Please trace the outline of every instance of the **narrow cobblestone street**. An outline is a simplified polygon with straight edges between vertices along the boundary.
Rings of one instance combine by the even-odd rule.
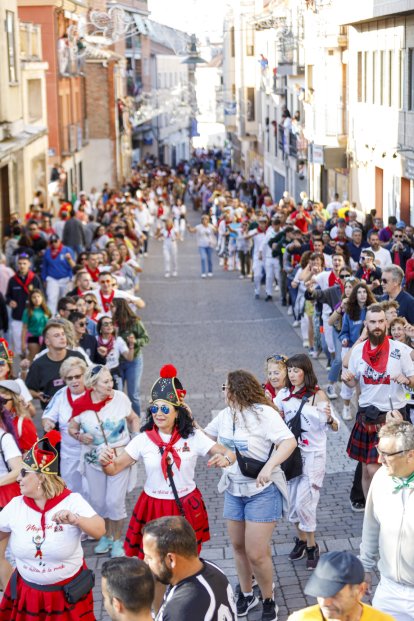
[[[199,259],[195,239],[188,235],[179,248],[179,270],[177,278],[164,279],[161,244],[152,240],[149,257],[145,259],[141,292],[148,305],[141,314],[151,338],[150,345],[144,350],[144,370],[142,386],[142,405],[146,407],[150,390],[162,364],[169,362],[174,364],[187,391],[188,401],[198,422],[203,426],[223,406],[221,387],[228,371],[240,368],[251,370],[262,381],[264,362],[267,355],[278,352],[290,355],[302,350],[301,340],[285,310],[276,302],[267,303],[254,299],[252,284],[248,281],[240,281],[236,272],[223,272],[215,256],[214,277],[210,279],[200,279]],[[321,550],[358,550],[362,524],[362,514],[351,513],[349,495],[354,465],[346,456],[345,449],[349,433],[343,422],[339,433],[331,436],[327,472],[320,502],[317,537]],[[284,519],[278,525],[273,537],[273,555],[276,578],[276,600],[279,607],[279,621],[285,621],[289,613],[315,601],[303,594],[303,587],[309,575],[304,560],[293,563],[286,557],[292,546],[293,529]],[[200,460],[197,469],[197,482],[204,496],[209,513],[211,539],[203,548],[202,556],[218,563],[236,587],[237,580],[233,556],[222,514],[223,500],[216,490],[220,472],[207,470],[205,460]],[[99,569],[105,558],[92,555],[92,543],[87,542],[88,566],[97,569],[97,585],[95,589],[96,615],[98,621],[109,621],[103,609],[100,585]],[[128,498],[128,517],[131,513],[144,477],[140,469],[139,485]],[[316,362],[315,367],[321,386],[326,384],[326,373],[323,363]],[[261,609],[259,605],[248,616],[249,621],[260,619]],[[196,214],[190,214],[191,224],[196,224],[198,219]],[[341,402],[339,398],[333,403],[338,410]]]

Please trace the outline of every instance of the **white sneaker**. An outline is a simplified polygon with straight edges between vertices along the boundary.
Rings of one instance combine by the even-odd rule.
[[[173,277],[177,277],[177,272],[173,272],[172,275]]]
[[[211,272],[209,272],[208,275],[208,277],[213,277],[213,273]]]
[[[303,339],[303,344],[302,344],[304,348],[309,348],[310,345],[309,340],[305,339],[304,341]]]
[[[207,276],[204,272],[201,276],[202,278],[206,278]]]
[[[293,310],[291,306],[289,306],[287,313],[288,316],[292,316],[293,314]]]
[[[279,292],[280,290],[279,284],[278,286],[277,283],[274,287],[275,292]]]
[[[246,277],[242,275],[239,276],[240,279],[244,279]]]
[[[293,325],[294,328],[299,327],[300,323],[298,320],[295,320],[292,325]]]
[[[331,384],[327,386],[326,393],[328,397],[332,400],[337,398],[338,396],[333,385],[331,385]]]
[[[320,353],[320,352],[316,350],[312,350],[314,351],[310,352],[310,357],[314,359],[317,359],[319,357]]]
[[[351,421],[353,419],[353,415],[352,415],[350,406],[344,405],[343,407],[342,416],[343,420],[347,421]]]
[[[170,275],[167,271],[165,274],[165,278],[169,278],[170,276]]]

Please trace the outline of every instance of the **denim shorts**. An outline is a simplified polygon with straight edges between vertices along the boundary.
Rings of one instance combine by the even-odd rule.
[[[251,497],[243,496],[234,496],[225,490],[224,505],[224,518],[230,520],[239,521],[262,522],[273,522],[279,520],[282,516],[283,498],[278,488],[273,483],[259,493]]]

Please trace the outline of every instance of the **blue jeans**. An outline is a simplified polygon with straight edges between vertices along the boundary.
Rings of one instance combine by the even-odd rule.
[[[335,328],[333,330],[333,339],[335,347],[335,358],[332,362],[331,368],[328,375],[328,382],[331,383],[338,382],[342,367],[342,360],[341,356],[342,348],[342,344],[339,338],[339,334]]]
[[[143,357],[141,353],[139,356],[132,361],[122,360],[120,364],[121,375],[123,383],[127,382],[127,393],[132,405],[132,410],[140,417],[140,384],[143,368]]]
[[[199,251],[201,259],[201,270],[202,274],[206,274],[207,272],[212,273],[213,270],[212,265],[212,259],[213,249],[210,247],[199,247]]]

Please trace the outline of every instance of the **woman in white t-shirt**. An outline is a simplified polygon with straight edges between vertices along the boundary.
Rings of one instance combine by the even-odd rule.
[[[204,279],[207,275],[211,277],[213,276],[213,271],[212,260],[213,250],[216,245],[217,239],[216,235],[217,229],[210,223],[208,215],[203,215],[201,219],[201,224],[199,224],[194,227],[187,225],[187,230],[191,233],[195,233],[201,260],[201,275]]]
[[[80,463],[82,444],[86,444],[91,439],[81,434],[76,439],[69,434],[69,422],[72,416],[73,406],[76,400],[85,394],[85,388],[84,377],[87,367],[86,363],[81,359],[76,357],[69,357],[62,364],[59,372],[66,385],[62,388],[52,397],[42,415],[42,424],[45,432],[49,432],[58,425],[61,435],[60,458],[60,473],[70,491],[84,493],[83,477],[80,472]]]
[[[17,480],[18,475],[22,466],[22,461],[21,452],[17,444],[11,416],[6,409],[8,402],[6,398],[0,396],[0,511],[15,497],[20,495],[20,489]],[[0,587],[4,590],[11,575],[13,570],[9,562],[5,559],[5,554],[8,538],[0,539]]]
[[[139,418],[132,410],[130,401],[124,393],[113,389],[113,380],[109,370],[100,364],[87,370],[85,377],[86,393],[75,401],[69,428],[69,432],[71,436],[84,442],[80,465],[80,469],[87,479],[89,500],[95,509],[106,521],[106,535],[101,538],[94,550],[97,555],[110,551],[112,557],[123,556],[123,542],[121,538],[123,522],[126,516],[125,496],[131,485],[131,472],[129,468],[115,477],[107,477],[100,462],[100,455],[108,446],[118,455],[122,454],[130,440],[131,434],[139,431]]]
[[[9,582],[0,605],[0,621],[94,621],[92,583],[85,579],[83,594],[77,603],[69,603],[62,588],[81,574],[82,569],[86,568],[81,541],[82,533],[99,538],[105,531],[104,521],[81,496],[66,489],[65,483],[57,474],[58,455],[54,445],[59,439],[59,433],[53,432],[38,441],[26,455],[18,479],[22,496],[14,497],[0,514],[0,541],[7,541],[10,534],[10,549],[16,561],[16,570]],[[13,589],[17,595],[13,599]]]
[[[319,547],[315,540],[316,522],[316,512],[325,473],[327,430],[337,431],[340,423],[333,414],[328,398],[324,391],[319,389],[310,358],[304,354],[297,354],[287,360],[288,387],[279,391],[274,401],[288,426],[301,407],[298,443],[302,459],[302,474],[291,479],[288,484],[290,505],[289,521],[296,525],[298,536],[294,538],[295,544],[289,555],[290,560],[295,561],[307,556],[306,569],[315,569],[319,559]]]
[[[293,435],[266,396],[262,387],[253,375],[242,370],[229,373],[223,389],[227,405],[205,428],[205,434],[237,453],[237,462],[226,470],[219,485],[219,491],[225,491],[224,515],[233,548],[240,585],[240,591],[237,603],[237,612],[240,617],[245,615],[259,603],[252,590],[252,573],[256,578],[263,597],[263,606],[269,616],[276,613],[273,590],[273,571],[270,544],[273,531],[277,521],[282,517],[282,509],[287,496],[286,482],[279,467],[295,449],[296,443]],[[256,479],[243,475],[239,463],[246,458],[251,458],[263,464]]]
[[[171,365],[165,365],[160,372],[160,377],[155,383],[151,392],[152,402],[147,412],[147,418],[139,433],[127,446],[124,453],[116,457],[110,448],[103,451],[100,458],[106,473],[111,476],[116,475],[140,459],[143,460],[147,478],[142,492],[134,509],[126,536],[125,549],[128,556],[144,557],[142,545],[142,530],[146,522],[165,515],[184,515],[195,529],[199,551],[202,543],[210,539],[207,514],[201,494],[194,481],[196,464],[198,456],[210,455],[209,466],[227,467],[236,460],[233,453],[209,438],[201,431],[195,428],[189,409],[184,403],[185,391],[177,377],[175,368]],[[176,501],[170,482],[170,469],[180,505]]]

